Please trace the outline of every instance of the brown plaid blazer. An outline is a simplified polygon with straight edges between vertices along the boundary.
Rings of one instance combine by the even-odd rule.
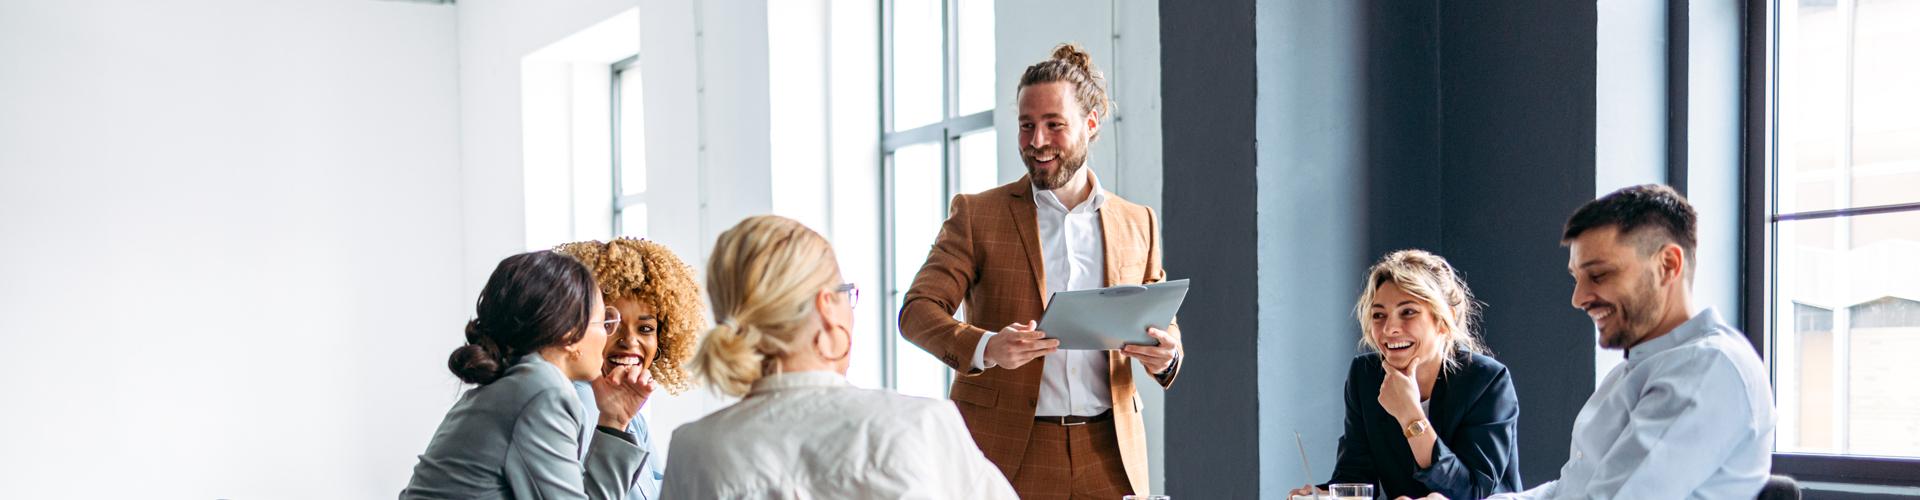
[[[1044,357],[1014,369],[972,370],[974,350],[982,335],[1013,323],[1039,319],[1046,308],[1046,286],[1031,181],[1024,176],[1017,181],[977,194],[956,196],[935,243],[905,298],[899,322],[902,335],[959,372],[949,392],[980,449],[1011,479],[1020,468],[1033,426]],[[1157,216],[1152,209],[1126,201],[1109,192],[1099,215],[1104,238],[1106,286],[1164,281]],[[1149,491],[1145,436],[1130,360],[1117,351],[1107,351],[1114,420],[1122,463],[1135,492]],[[1157,381],[1170,387],[1183,360]],[[965,323],[953,316],[965,304]],[[1178,336],[1177,324],[1168,333]]]

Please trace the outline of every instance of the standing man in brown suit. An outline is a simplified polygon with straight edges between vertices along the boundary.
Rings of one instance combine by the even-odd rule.
[[[1017,181],[977,194],[956,196],[932,250],[905,297],[900,320],[902,335],[958,371],[950,393],[976,442],[1026,499],[1112,498],[1147,490],[1146,440],[1131,367],[1136,360],[1164,387],[1171,385],[1181,365],[1179,326],[1147,330],[1158,346],[1132,346],[1116,351],[1058,350],[1058,342],[1035,328],[1051,293],[1108,286],[1163,282],[1157,215],[1149,208],[1131,203],[1101,188],[1097,177],[1085,165],[1089,143],[1096,139],[1109,107],[1103,78],[1077,46],[1061,45],[1048,60],[1027,67],[1018,84],[1019,151],[1029,173]],[[954,318],[964,303],[965,321]]]

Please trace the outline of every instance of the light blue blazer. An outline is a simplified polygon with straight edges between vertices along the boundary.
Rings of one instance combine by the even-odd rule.
[[[586,410],[567,379],[558,368],[534,353],[518,358],[501,379],[466,391],[448,412],[413,471],[409,484],[399,495],[400,499],[619,499],[633,488],[644,458],[639,444],[617,435],[587,427]]]
[[[642,453],[642,468],[632,488],[625,497],[630,500],[657,500],[664,477],[651,442],[648,424],[642,416],[636,414],[625,430],[635,436]],[[573,385],[585,411],[585,423],[590,426],[598,422],[599,414],[590,382],[574,381]],[[584,438],[590,434],[582,434],[583,440],[581,444],[583,452],[588,448]]]

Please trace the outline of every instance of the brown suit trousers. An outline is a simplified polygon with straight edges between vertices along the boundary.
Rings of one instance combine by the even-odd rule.
[[[1040,318],[1046,307],[1046,285],[1031,181],[1024,176],[1017,181],[975,195],[957,195],[931,251],[905,297],[899,322],[903,336],[957,371],[950,394],[982,452],[1012,480],[1019,471],[1033,432],[1044,359],[1037,359],[1018,368],[972,371],[974,349],[985,332]],[[1105,286],[1152,283],[1164,280],[1157,215],[1150,208],[1128,202],[1109,192],[1098,216],[1104,236]],[[1135,492],[1148,492],[1145,433],[1132,375],[1132,360],[1116,351],[1107,351],[1115,438],[1128,480]],[[1158,382],[1169,387],[1180,369],[1178,363]],[[965,304],[966,322],[956,320],[954,314]]]

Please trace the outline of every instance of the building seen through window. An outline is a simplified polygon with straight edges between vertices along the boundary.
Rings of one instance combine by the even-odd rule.
[[[1768,358],[1775,375],[1779,413],[1777,450],[1784,453],[1920,457],[1920,395],[1911,384],[1920,377],[1920,365],[1911,358],[1920,351],[1920,58],[1920,0],[1783,0],[1779,5],[1775,83],[1778,94],[1770,191],[1769,320],[1772,342]]]

